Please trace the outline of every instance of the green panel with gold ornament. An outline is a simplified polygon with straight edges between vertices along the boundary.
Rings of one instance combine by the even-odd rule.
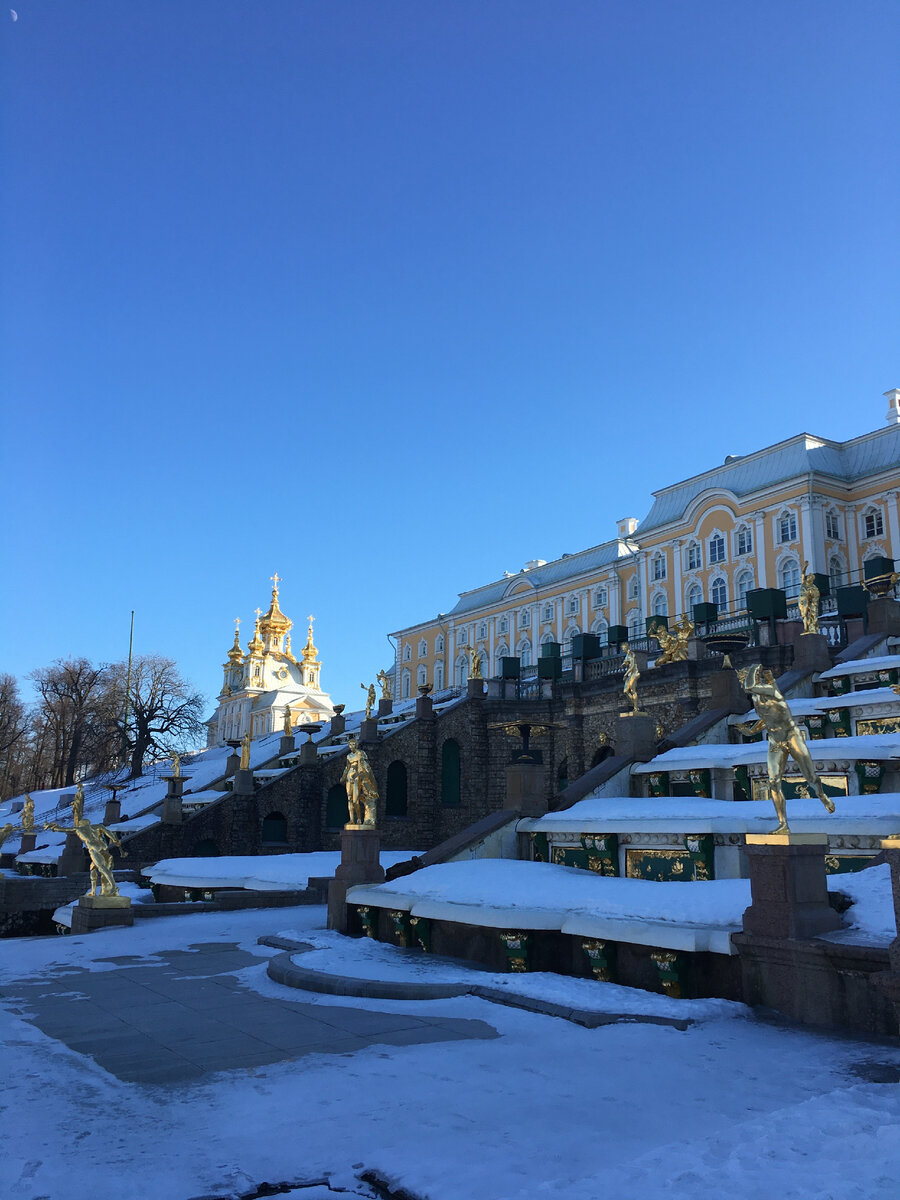
[[[705,798],[711,798],[711,771],[707,768],[691,769],[689,773],[690,780],[694,794],[698,797]]]
[[[809,714],[804,720],[810,740],[816,740],[824,738],[828,735],[828,717],[824,714]]]
[[[626,877],[656,881],[691,881],[693,877],[693,862],[688,850],[668,849],[630,849],[626,850]]]
[[[898,683],[898,669],[882,669],[877,672],[873,686],[891,686]]]
[[[700,835],[687,834],[684,839],[684,844],[689,854],[693,866],[692,877],[693,881],[708,881],[714,879],[714,843],[713,836],[708,834]]]
[[[809,786],[800,775],[790,775],[783,779],[783,792],[787,800],[799,798],[815,798]],[[840,797],[849,795],[848,778],[846,774],[824,774],[819,777],[826,795],[833,797]],[[752,781],[753,800],[768,801],[768,779],[764,776],[756,776]]]
[[[835,695],[842,696],[848,694],[851,689],[851,680],[849,676],[835,677],[831,681],[832,689]]]
[[[884,764],[880,761],[858,761],[855,765],[855,769],[861,794],[877,794],[880,788],[884,773]]]
[[[656,967],[659,980],[665,993],[673,998],[679,999],[684,997],[687,991],[686,980],[688,965],[688,956],[683,953],[670,950],[652,951],[650,957]]]
[[[670,783],[669,777],[669,773],[664,771],[655,771],[648,774],[648,781],[649,795],[653,797],[668,796]]]
[[[849,708],[840,707],[827,710],[826,714],[827,718],[831,725],[834,737],[849,737],[851,733],[850,711]]]
[[[582,834],[581,839],[582,845],[587,855],[587,861],[588,869],[606,877],[615,877],[619,875],[618,834]]]
[[[735,800],[744,800],[749,801],[752,797],[752,792],[750,783],[749,768],[747,765],[739,765],[734,768],[734,796]]]
[[[432,923],[430,919],[416,916],[410,916],[410,928],[412,937],[415,942],[424,952],[431,952],[431,941]]]
[[[551,852],[551,860],[553,864],[588,870],[588,858],[587,853],[581,846],[553,846]]]
[[[593,938],[582,939],[582,948],[594,979],[605,982],[613,982],[615,978],[615,959],[617,946],[615,942]]]
[[[390,919],[396,943],[402,947],[407,948],[410,944],[411,939],[410,918],[410,913],[406,910],[390,910]]]
[[[373,910],[370,906],[356,906],[361,927],[365,936],[375,939],[376,934],[376,916]]]
[[[512,973],[521,973],[529,970],[530,934],[526,931],[503,931],[498,935],[504,947],[507,958],[508,970]]]
[[[830,875],[855,873],[863,869],[871,862],[874,855],[870,854],[843,855],[839,854],[827,854],[825,858],[826,874]]]
[[[534,862],[549,862],[549,846],[548,835],[545,833],[531,833],[532,851],[532,857]]]
[[[856,723],[856,731],[859,736],[900,733],[900,715],[875,718],[859,718]]]

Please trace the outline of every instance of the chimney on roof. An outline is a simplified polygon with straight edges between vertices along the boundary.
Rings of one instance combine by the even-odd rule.
[[[638,524],[638,518],[629,517],[617,520],[617,533],[619,538],[622,539],[629,537],[633,534]]]
[[[887,391],[884,395],[888,402],[888,411],[886,415],[886,420],[889,425],[900,424],[900,389],[895,388]]]

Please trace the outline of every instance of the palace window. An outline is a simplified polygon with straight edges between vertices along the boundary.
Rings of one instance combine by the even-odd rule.
[[[425,639],[422,639],[418,646],[418,655],[420,658],[426,656],[428,651],[427,642]]]
[[[504,643],[497,649],[496,654],[498,660],[501,658],[510,656],[510,652],[508,646]]]
[[[629,599],[638,599],[640,595],[640,583],[637,575],[636,574],[629,580],[627,593]]]
[[[708,545],[708,557],[711,564],[725,561],[726,554],[725,549],[725,540],[721,535],[717,534],[710,538]]]
[[[595,607],[603,607],[607,605],[608,601],[608,592],[605,587],[601,587],[596,590],[594,598],[594,603]]]
[[[662,555],[655,555],[652,561],[652,580],[657,581],[666,579],[666,558]]]
[[[711,585],[710,592],[710,598],[720,612],[727,608],[727,585],[725,580],[720,576],[714,579]]]
[[[570,614],[577,614],[580,609],[580,602],[579,597],[573,596],[569,598],[567,605],[567,612]]]
[[[487,626],[486,622],[482,622],[479,627],[478,637],[483,639],[487,637]]]
[[[531,666],[532,660],[531,644],[527,641],[523,641],[519,646],[518,651],[518,655],[521,667],[526,667]]]
[[[748,570],[740,573],[737,578],[736,582],[736,586],[738,601],[738,608],[743,609],[747,609],[747,593],[755,588],[755,582],[753,572]]]
[[[867,539],[877,537],[883,536],[884,532],[883,516],[880,510],[874,507],[870,507],[864,514],[864,535]]]
[[[519,617],[519,627],[527,627],[530,623],[530,611],[526,609],[520,612]]]
[[[436,640],[435,649],[437,654],[443,654],[444,650],[444,639],[443,635],[439,635]]]
[[[785,511],[779,517],[777,523],[778,543],[787,543],[797,540],[797,525],[796,514]]]
[[[507,633],[509,625],[508,618],[504,616],[500,618],[498,629],[499,633]]]
[[[592,631],[598,638],[601,645],[606,645],[608,642],[608,624],[603,618],[599,618],[593,625]]]
[[[779,570],[779,581],[781,587],[789,598],[794,597],[799,593],[800,581],[800,567],[797,561],[793,559],[788,559],[781,566]]]
[[[829,574],[830,588],[833,591],[844,584],[844,574],[843,565],[840,559],[836,556],[832,556],[829,561]]]
[[[687,570],[698,569],[701,567],[701,548],[699,542],[693,542],[688,546],[687,553]]]
[[[753,549],[752,533],[750,527],[746,525],[742,525],[736,533],[735,544],[737,555],[743,555],[751,553]]]
[[[467,641],[467,630],[464,628],[462,628],[457,631],[457,644],[461,646],[466,645]]]
[[[840,526],[838,514],[833,510],[826,513],[825,521],[826,535],[830,540],[840,540],[841,536],[840,531]]]
[[[407,644],[404,646],[403,655],[403,661],[407,662],[411,660],[412,653],[411,646]]]
[[[402,674],[401,687],[401,698],[406,699],[410,698],[411,678],[409,670],[404,670]]]
[[[628,619],[629,637],[633,639],[639,638],[643,633],[641,612],[637,610],[633,610],[629,615]]]
[[[440,662],[435,664],[434,673],[434,685],[435,691],[441,691],[444,686],[444,668],[443,663]]]
[[[658,594],[654,599],[652,607],[652,615],[657,616],[668,616],[668,608],[667,597],[663,594]]]
[[[701,585],[695,584],[688,590],[687,601],[688,610],[692,613],[693,606],[703,602],[703,595]]]
[[[424,665],[420,665],[417,670],[417,686],[424,686],[427,682],[427,670]]]
[[[552,603],[548,603],[544,606],[543,615],[544,622],[549,622],[553,620],[555,615],[555,605]]]

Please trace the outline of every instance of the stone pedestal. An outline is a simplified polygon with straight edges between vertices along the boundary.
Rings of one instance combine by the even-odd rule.
[[[232,793],[242,795],[252,795],[255,790],[252,769],[240,769],[235,772]]]
[[[831,657],[827,638],[823,633],[802,634],[794,641],[794,652],[793,667],[797,670],[822,672],[829,669],[831,665]]]
[[[330,736],[337,736],[345,732],[346,723],[346,719],[343,712],[333,714],[330,723]]]
[[[130,897],[122,896],[85,895],[80,898],[72,913],[71,933],[75,934],[91,932],[99,929],[117,926],[132,926],[134,921]]]
[[[386,698],[382,698],[378,701],[377,712],[377,716],[379,718],[391,715],[393,710],[392,705],[392,699]]]
[[[508,765],[506,769],[506,795],[503,808],[519,811],[525,817],[537,817],[546,814],[548,810],[548,801],[545,794],[546,768],[541,764],[531,762],[519,762]]]
[[[183,813],[182,800],[184,785],[188,777],[180,776],[162,776],[168,785],[167,793],[163,801],[162,820],[164,824],[179,825],[183,822]]]
[[[867,607],[866,620],[868,633],[881,633],[891,636],[900,636],[900,602],[888,596],[878,596],[871,599]]]
[[[759,835],[747,834],[746,853],[750,867],[751,904],[743,913],[743,931],[748,934],[775,939],[807,939],[842,927],[842,918],[829,906],[825,866],[827,836],[823,834],[780,834]]]
[[[487,698],[496,699],[502,698],[502,685],[503,681],[499,679],[491,679],[487,681]]]
[[[888,952],[889,956],[890,970],[873,977],[873,981],[888,997],[893,1004],[898,1023],[900,1023],[900,834],[882,840],[882,857],[888,861],[891,873],[893,907],[898,934],[890,944]]]
[[[283,756],[295,752],[296,748],[296,743],[294,735],[289,735],[283,734],[280,740],[279,751],[279,756]]]
[[[224,776],[227,778],[231,777],[239,770],[240,764],[240,757],[239,753],[233,752],[227,758],[224,770]]]
[[[66,835],[66,840],[61,854],[57,862],[57,876],[67,876],[86,871],[86,854],[83,844],[76,834],[70,833]]]
[[[642,761],[648,761],[655,756],[657,744],[656,737],[656,721],[649,713],[639,712],[635,714],[619,714],[615,742],[617,755]]]
[[[468,698],[479,698],[483,697],[485,690],[485,682],[483,678],[471,678],[467,680],[467,691],[466,693]]]
[[[360,727],[359,739],[360,743],[372,743],[378,741],[378,723],[377,718],[369,718],[362,721]]]
[[[317,744],[310,739],[301,744],[300,751],[300,764],[313,765],[317,762]]]
[[[103,824],[108,826],[118,822],[121,818],[121,803],[116,796],[111,799],[106,801],[103,819]]]
[[[428,719],[433,717],[433,702],[430,695],[421,695],[417,697],[415,705],[415,714],[417,719]]]
[[[742,687],[735,671],[729,668],[724,668],[711,676],[710,683],[711,690],[710,703],[711,709],[722,709],[731,714],[744,714],[752,707],[750,699]]]
[[[384,871],[380,864],[380,831],[373,827],[347,825],[341,832],[341,860],[328,887],[328,927],[343,932],[347,931],[346,893],[349,888],[364,883],[378,884],[384,881]]]
[[[21,854],[33,851],[36,847],[36,832],[23,832],[21,840],[21,844],[18,853]]]

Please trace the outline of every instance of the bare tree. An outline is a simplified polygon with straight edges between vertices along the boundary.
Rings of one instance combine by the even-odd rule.
[[[205,699],[181,675],[174,660],[158,655],[144,655],[133,660],[128,729],[124,731],[132,778],[141,776],[145,762],[151,751],[165,756],[174,750],[185,751],[193,748],[204,733],[203,714]],[[118,696],[124,696],[127,663],[120,663],[113,666],[111,682]],[[118,714],[115,719],[119,731],[123,730],[122,715]]]
[[[80,772],[95,761],[98,751],[108,741],[109,731],[108,692],[109,668],[95,665],[84,657],[56,661],[51,666],[37,669],[29,675],[39,692],[39,718],[50,741],[53,766],[50,786],[71,787]]]
[[[20,696],[17,681],[11,674],[4,673],[0,675],[0,796],[6,795],[8,786],[12,781],[11,777],[18,758],[18,753],[26,737],[30,724],[28,715]]]

